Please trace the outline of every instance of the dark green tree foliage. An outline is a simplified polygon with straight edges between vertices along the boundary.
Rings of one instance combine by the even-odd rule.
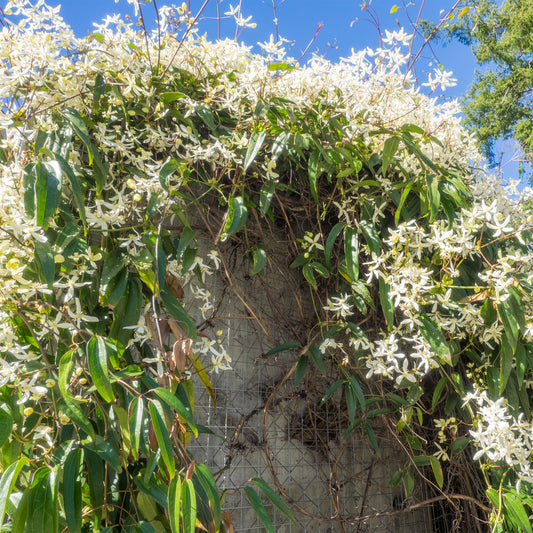
[[[495,151],[495,143],[499,140],[516,139],[523,150],[528,163],[533,162],[533,0],[506,0],[502,3],[494,0],[474,0],[468,4],[472,7],[465,16],[458,16],[442,26],[440,31],[436,33],[436,38],[456,39],[463,44],[471,46],[476,60],[482,68],[476,71],[475,78],[464,99],[465,124],[477,135],[482,150],[492,164],[497,164],[498,155]],[[424,30],[429,35],[434,29],[431,23],[424,23]]]

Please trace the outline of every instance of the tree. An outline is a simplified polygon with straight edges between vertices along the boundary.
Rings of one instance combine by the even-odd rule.
[[[495,142],[513,138],[520,144],[528,163],[533,162],[533,34],[530,30],[533,26],[533,0],[505,0],[501,6],[494,0],[473,0],[470,4],[470,9],[466,8],[444,25],[436,37],[459,40],[463,44],[471,46],[476,59],[480,66],[485,67],[476,72],[474,81],[466,94],[464,101],[465,125],[475,132],[484,153],[492,164],[497,163],[498,156],[495,152]],[[425,33],[430,34],[434,26],[425,22]]]

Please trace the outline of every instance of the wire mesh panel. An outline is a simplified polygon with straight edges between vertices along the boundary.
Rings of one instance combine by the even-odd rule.
[[[294,384],[294,372],[297,355],[285,352],[266,358],[262,357],[271,347],[299,336],[308,325],[309,303],[305,304],[298,290],[298,281],[287,277],[291,271],[276,268],[276,253],[270,253],[272,267],[266,277],[250,276],[247,260],[236,251],[233,264],[225,265],[229,272],[211,276],[205,281],[214,300],[212,315],[202,322],[201,334],[223,346],[231,358],[231,370],[212,371],[210,377],[214,390],[214,399],[199,381],[195,390],[195,417],[213,432],[200,435],[189,447],[193,455],[210,467],[221,489],[225,490],[224,510],[230,514],[235,531],[264,531],[263,527],[242,489],[254,477],[261,477],[285,500],[297,518],[297,524],[293,523],[264,497],[263,502],[277,532],[342,532],[346,531],[388,533],[392,531],[414,533],[431,531],[431,514],[425,509],[407,513],[398,512],[406,505],[402,485],[390,489],[389,482],[393,473],[405,466],[406,457],[394,442],[387,440],[387,432],[376,422],[372,427],[380,445],[380,456],[373,449],[363,425],[344,439],[344,433],[349,423],[341,395],[334,395],[324,404],[321,399],[332,382],[310,366],[303,381],[297,388]],[[278,251],[280,263],[286,261],[287,252],[281,247]]]

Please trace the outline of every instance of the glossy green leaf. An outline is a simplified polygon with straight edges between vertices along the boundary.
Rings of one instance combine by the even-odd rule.
[[[139,456],[139,450],[144,424],[144,401],[142,397],[138,397],[133,400],[130,410],[129,423],[131,449],[132,455],[135,460],[138,460]]]
[[[455,454],[458,454],[466,448],[471,441],[472,440],[468,437],[461,437],[454,440],[450,447],[450,451]]]
[[[338,236],[342,231],[346,225],[345,222],[339,222],[334,225],[329,234],[326,240],[324,254],[325,252],[325,259],[326,267],[329,269],[331,265],[331,257],[334,244]]]
[[[21,471],[28,461],[27,457],[21,456],[18,461],[8,466],[4,471],[0,479],[0,529],[1,529],[6,511],[9,498]]]
[[[510,376],[513,368],[514,356],[514,350],[506,330],[502,337],[501,342],[501,347],[499,355],[500,359],[500,387],[499,391],[501,395],[505,390]]]
[[[316,203],[318,203],[317,186],[317,181],[319,176],[320,168],[320,150],[314,150],[311,155],[308,162],[308,175],[311,193],[312,196]]]
[[[412,496],[414,488],[414,478],[410,472],[405,472],[405,473],[403,477],[403,481],[405,490],[406,498],[410,498]]]
[[[323,376],[326,376],[326,372],[323,360],[321,351],[315,346],[310,346],[308,351],[311,355],[311,357],[313,361]]]
[[[229,236],[238,232],[245,226],[248,214],[243,198],[239,196],[230,196],[227,218],[222,235],[223,240]]]
[[[61,407],[65,414],[70,418],[83,430],[89,435],[94,436],[94,429],[89,421],[78,405],[78,402],[70,396],[69,389],[70,382],[74,371],[75,366],[74,349],[65,353],[61,358],[59,362],[58,375],[58,385],[61,392],[63,402]]]
[[[518,344],[516,350],[515,355],[516,371],[517,375],[518,389],[521,390],[523,384],[524,378],[525,373],[528,367],[527,355],[526,350],[523,344]]]
[[[420,327],[420,331],[424,337],[428,342],[435,353],[448,364],[452,364],[450,349],[446,342],[445,338],[436,324],[433,320],[425,315],[419,315]]]
[[[440,200],[439,184],[438,179],[435,175],[429,174],[426,177],[426,181],[428,189],[429,200],[430,210],[430,222],[434,221],[437,215],[440,206],[441,198]]]
[[[269,500],[288,518],[295,524],[297,524],[296,519],[293,514],[284,502],[265,481],[260,478],[255,477],[250,480],[256,485],[256,486],[260,488]]]
[[[165,163],[161,168],[159,172],[159,180],[161,185],[165,191],[169,191],[169,178],[179,167],[178,163],[174,160],[170,160]]]
[[[161,93],[159,96],[160,100],[165,103],[170,103],[177,100],[184,98],[188,97],[187,96],[186,94],[178,91],[174,91],[176,92],[169,92]]]
[[[382,175],[386,177],[387,172],[392,160],[396,153],[398,148],[400,139],[397,137],[390,137],[385,141],[384,145],[382,159]]]
[[[201,119],[212,131],[216,131],[216,126],[213,114],[210,108],[206,106],[201,106],[196,109],[196,113]]]
[[[255,130],[251,135],[244,161],[244,168],[245,172],[251,165],[255,159],[257,155],[261,149],[267,134],[267,130],[260,130],[262,131]]]
[[[391,478],[388,485],[391,489],[395,487],[399,484],[402,479],[404,474],[402,470],[399,470],[394,473]]]
[[[195,341],[197,336],[196,331],[196,326],[194,322],[182,305],[170,290],[165,287],[160,290],[160,297],[165,306],[166,309],[170,314],[178,323],[183,330],[184,330],[188,337]]]
[[[533,533],[530,520],[522,502],[519,500],[521,499],[514,494],[509,492],[504,492],[503,497],[504,508],[506,509],[518,526],[521,533]]]
[[[45,163],[36,163],[35,168],[36,177],[35,184],[35,208],[36,224],[46,229],[49,225],[49,220],[55,213],[59,205],[62,188],[62,172],[57,162],[52,161]]]
[[[525,326],[524,312],[519,293],[513,287],[509,287],[508,290],[509,296],[498,304],[498,313],[503,323],[506,336],[514,354],[517,346],[519,333],[520,329],[524,330]]]
[[[380,277],[379,282],[379,293],[381,306],[382,308],[389,332],[391,330],[394,324],[394,311],[393,302],[389,295],[390,288],[389,284],[385,282],[383,278]]]
[[[322,398],[320,404],[320,406],[327,402],[327,401],[345,382],[342,380],[338,380],[328,389]]]
[[[35,472],[28,496],[28,510],[25,528],[25,533],[58,533],[58,492],[57,473],[55,468],[42,467]]]
[[[366,408],[366,401],[362,390],[358,382],[354,376],[350,374],[349,378],[349,382],[355,393],[360,406],[361,406],[361,410]]]
[[[263,357],[269,357],[285,351],[294,350],[301,348],[303,346],[297,341],[289,341],[284,343],[273,348],[264,354],[263,353]]]
[[[284,71],[297,70],[297,67],[293,65],[285,63],[273,62],[274,63],[269,63],[267,67],[269,71],[277,71],[281,70]]]
[[[183,481],[182,488],[182,504],[183,526],[183,533],[195,533],[196,529],[197,506],[196,493],[192,480],[188,479]]]
[[[104,400],[108,402],[113,402],[115,398],[109,377],[108,364],[108,359],[106,345],[102,337],[98,336],[93,336],[87,344],[87,356],[92,379],[97,390]]]
[[[102,163],[99,152],[96,149],[91,141],[87,127],[79,112],[72,108],[65,108],[60,112],[64,117],[68,119],[76,134],[85,146],[87,150],[89,159],[89,165],[93,166],[97,189],[97,195],[100,196],[105,186],[107,179],[107,167]]]
[[[221,518],[221,502],[217,486],[216,481],[209,469],[205,464],[197,464],[194,473],[205,492],[208,499],[209,510],[212,521],[216,531],[220,530]]]
[[[295,372],[295,376],[294,381],[296,388],[300,384],[302,380],[305,375],[308,365],[309,360],[307,355],[301,355],[298,361],[297,366]]]
[[[70,186],[74,203],[78,211],[80,219],[85,227],[87,226],[85,208],[85,201],[83,192],[78,178],[66,160],[60,154],[50,152],[50,156],[54,157],[64,176],[66,176],[70,184]]]
[[[180,528],[180,514],[181,510],[182,488],[182,482],[180,476],[175,476],[171,482],[168,489],[168,509],[170,525],[172,533],[181,533]]]
[[[192,413],[190,408],[186,407],[177,396],[173,394],[168,390],[164,388],[158,388],[153,391],[161,399],[169,406],[177,412],[180,416],[187,424],[191,429],[196,438],[198,435],[198,430],[194,422]]]
[[[442,468],[440,461],[434,456],[430,456],[431,466],[438,486],[441,488],[443,487],[444,479]]]
[[[440,399],[442,393],[448,381],[446,377],[441,377],[435,388],[432,399],[431,412],[435,411],[435,409]]]
[[[86,439],[82,441],[84,449],[93,452],[106,462],[106,463],[118,473],[122,471],[121,464],[117,449],[114,446],[114,442],[110,439],[105,439],[100,435],[96,434],[93,440]],[[89,456],[89,454],[85,454],[86,461]]]
[[[171,480],[175,475],[175,467],[174,454],[169,435],[169,429],[165,421],[165,416],[161,405],[157,400],[153,400],[149,404],[151,419],[155,435],[165,464],[169,473]]]
[[[262,186],[260,192],[260,201],[259,203],[261,216],[265,216],[270,207],[273,196],[277,186],[278,182],[272,179],[273,180],[267,180]]]
[[[398,226],[400,217],[401,215],[403,206],[413,186],[413,182],[412,181],[408,183],[404,189],[400,198],[400,200],[396,209],[394,219],[395,225]]]
[[[263,243],[258,243],[252,247],[252,265],[251,274],[259,274],[264,273],[264,269],[267,263],[267,256],[265,246]]]
[[[345,245],[345,256],[347,272],[350,279],[353,282],[357,281],[359,277],[359,251],[357,230],[354,228],[346,228],[344,241]]]
[[[376,229],[373,223],[368,220],[364,219],[360,221],[359,226],[361,230],[369,248],[372,253],[379,255],[381,250],[381,246],[379,237]]]
[[[372,427],[369,423],[365,423],[364,425],[366,434],[369,441],[372,447],[378,456],[381,456],[381,454],[376,435]]]
[[[253,488],[249,487],[245,487],[244,491],[252,507],[263,524],[269,533],[274,533],[274,529],[271,521],[262,502],[257,493]]]
[[[81,468],[83,459],[82,450],[77,447],[69,452],[63,466],[63,488],[62,492],[64,505],[65,516],[69,533],[81,533],[82,527],[82,509],[83,505],[82,496],[82,475]]]
[[[13,417],[11,410],[7,404],[3,403],[0,406],[0,447],[5,443],[11,434],[13,427],[14,422]],[[1,526],[1,520],[0,523]]]

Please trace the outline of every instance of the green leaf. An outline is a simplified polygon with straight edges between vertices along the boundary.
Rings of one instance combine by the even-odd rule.
[[[414,488],[414,478],[410,472],[405,472],[403,479],[404,489],[405,487],[406,498],[410,498],[412,496]]]
[[[79,180],[66,160],[58,154],[54,152],[50,152],[51,157],[55,158],[62,172],[68,178],[73,195],[74,204],[78,210],[79,215],[84,227],[87,226],[86,220],[84,196]]]
[[[261,216],[265,216],[270,207],[271,202],[275,191],[277,187],[277,182],[274,180],[268,180],[262,185],[260,193],[260,201],[259,203]]]
[[[389,296],[390,287],[388,283],[385,282],[383,278],[380,277],[379,282],[379,289],[380,301],[386,321],[389,332],[391,330],[394,324],[394,309],[392,300]]]
[[[412,458],[413,462],[416,466],[421,467],[427,466],[431,464],[431,460],[430,456],[424,455],[417,455]],[[413,449],[422,449],[422,445],[420,444],[419,443],[419,447]],[[420,442],[419,439],[415,439],[419,442]]]
[[[98,336],[92,337],[87,345],[87,356],[92,379],[97,390],[104,400],[110,403],[116,400],[115,398],[109,377],[106,345],[102,337]]]
[[[91,141],[85,122],[79,113],[75,110],[71,108],[65,108],[60,112],[64,117],[68,119],[79,139],[80,139],[87,149],[89,160],[89,165],[93,166],[97,189],[97,196],[100,197],[107,180],[107,167],[102,163],[99,152],[96,149]]]
[[[443,488],[444,478],[442,468],[440,461],[434,456],[430,456],[431,465],[435,479],[439,488]]]
[[[301,343],[297,341],[289,341],[284,343],[273,348],[264,354],[263,353],[263,357],[269,357],[277,354],[284,351],[294,350],[302,347]]]
[[[513,287],[508,287],[508,297],[498,304],[498,313],[503,323],[505,332],[507,336],[510,345],[514,355],[518,341],[519,331],[525,329],[525,318],[524,311],[518,291]]]
[[[194,356],[193,362],[193,366],[196,372],[196,374],[200,379],[206,390],[210,396],[213,402],[214,407],[216,410],[216,398],[215,394],[214,389],[210,381],[209,377],[204,368],[198,356]]]
[[[84,431],[88,434],[94,437],[94,429],[88,419],[79,407],[75,399],[72,398],[69,393],[69,386],[75,365],[74,354],[74,349],[64,353],[59,362],[58,375],[58,384],[61,394],[63,402],[60,407],[68,417],[72,420]]]
[[[244,199],[241,197],[230,196],[227,218],[221,238],[224,240],[229,236],[238,232],[245,226],[247,219],[248,211],[247,213],[247,208],[244,203]]]
[[[354,423],[356,411],[357,409],[357,405],[355,392],[351,384],[348,382],[345,387],[345,396],[348,416],[350,423]]]
[[[453,441],[450,447],[450,451],[455,454],[459,454],[462,451],[467,447],[471,440],[469,437],[461,437]]]
[[[504,508],[509,512],[509,514],[514,520],[522,533],[533,533],[529,518],[522,502],[518,496],[508,492],[504,492],[503,497]]]
[[[326,266],[329,270],[331,263],[331,257],[333,248],[335,241],[346,225],[345,222],[337,222],[331,230],[326,240],[325,249],[324,254],[325,252],[325,260]]]
[[[168,489],[168,507],[169,519],[172,533],[181,533],[179,527],[180,509],[182,494],[182,482],[180,476],[175,476],[171,482]]]
[[[426,181],[428,189],[429,200],[430,208],[430,222],[434,221],[437,215],[440,204],[440,194],[438,184],[439,186],[438,178],[431,174],[426,175]]]
[[[515,354],[516,370],[517,375],[518,389],[521,390],[522,388],[525,373],[528,367],[527,355],[526,350],[523,344],[518,344],[516,350]]]
[[[372,427],[369,423],[364,423],[366,433],[369,441],[372,447],[378,456],[382,456],[381,455],[378,443],[377,438]]]
[[[315,278],[312,266],[309,264],[305,264],[302,269],[302,273],[304,277],[313,289],[317,290],[317,285],[316,278]]]
[[[385,141],[383,150],[382,161],[382,175],[386,176],[389,167],[396,152],[398,148],[400,139],[397,137],[390,137]]]
[[[206,494],[208,498],[209,508],[216,531],[219,531],[221,520],[221,502],[216,482],[212,474],[206,465],[202,464],[197,464],[195,468],[195,474]]]
[[[507,331],[503,335],[501,341],[501,347],[499,356],[500,358],[500,395],[505,391],[513,366],[513,360],[514,350],[509,340],[508,336]]]
[[[194,423],[192,411],[191,411],[190,407],[186,407],[179,398],[168,390],[164,388],[158,388],[153,391],[160,398],[168,405],[178,413],[180,417],[184,420],[191,429],[195,437],[198,437],[198,430],[195,423]]]
[[[340,387],[345,383],[343,380],[339,380],[333,384],[327,391],[322,398],[320,404],[318,405],[322,406],[336,391]]]
[[[169,435],[169,429],[166,424],[163,410],[161,404],[156,400],[152,400],[149,404],[151,419],[155,434],[163,460],[168,470],[171,480],[175,475],[175,467],[174,454]]]
[[[10,465],[5,469],[0,480],[0,530],[2,525],[10,496],[20,473],[25,465],[29,460],[25,457],[21,457],[17,462]]]
[[[251,479],[254,484],[260,488],[270,501],[288,518],[295,524],[297,524],[296,519],[290,510],[280,497],[276,494],[273,490],[265,481],[260,478],[255,477]]]
[[[365,409],[366,407],[366,401],[364,395],[360,386],[358,382],[354,376],[350,374],[349,378],[349,382],[353,388],[354,391],[357,397],[359,403],[361,407],[361,409]]]
[[[188,97],[187,96],[186,94],[181,92],[176,91],[174,92],[167,92],[159,94],[159,99],[164,103],[170,103],[177,100],[184,98]]]
[[[310,186],[312,196],[316,203],[318,203],[317,188],[317,180],[319,176],[320,164],[319,166],[320,156],[320,152],[318,149],[313,151],[309,159],[308,164],[308,175]]]
[[[28,496],[28,512],[26,520],[25,533],[58,533],[58,486],[56,469],[51,469],[47,467],[42,467],[35,472]]]
[[[421,324],[420,327],[420,331],[424,337],[428,342],[435,353],[448,364],[452,365],[450,349],[446,342],[446,341],[440,330],[434,321],[430,318],[424,315],[420,315],[418,318]]]
[[[359,258],[358,237],[357,230],[353,228],[346,228],[344,240],[345,246],[345,253],[347,272],[350,279],[353,282],[357,281],[359,276]]]
[[[252,132],[245,157],[244,162],[244,170],[247,171],[251,164],[252,164],[263,145],[267,132],[265,129],[260,131],[256,130]]]
[[[169,188],[169,181],[168,179],[179,167],[178,163],[174,160],[170,160],[165,163],[162,167],[159,173],[159,179],[160,183],[164,190],[168,192]]]
[[[294,382],[296,387],[299,385],[303,378],[306,372],[308,365],[308,356],[306,355],[301,355],[298,361],[297,366],[295,372],[295,380]]]
[[[257,515],[269,533],[274,533],[274,529],[270,519],[262,502],[257,493],[253,488],[249,487],[245,487],[245,493],[252,507],[256,511]]]
[[[171,291],[165,287],[160,292],[161,299],[170,315],[175,319],[183,330],[184,330],[188,337],[195,341],[197,336],[195,323]]]
[[[0,406],[0,449],[7,440],[11,434],[13,427],[14,422],[12,413],[8,405],[3,402]],[[1,526],[1,520],[0,523]]]
[[[267,261],[267,256],[265,246],[263,243],[258,243],[252,247],[252,255],[253,265],[251,271],[252,275],[264,273],[264,269],[266,265]]]
[[[83,447],[90,452],[93,452],[106,462],[106,463],[118,473],[122,471],[119,455],[113,445],[113,441],[104,439],[102,436],[97,434],[92,441],[85,438],[82,442]],[[86,461],[90,455],[86,454]]]
[[[135,460],[138,460],[140,443],[144,425],[144,402],[142,397],[137,397],[132,402],[130,410],[129,422],[130,438],[132,455]]]
[[[321,352],[316,346],[310,346],[308,350],[315,364],[323,376],[326,376],[326,372]]]
[[[381,249],[380,240],[375,227],[373,223],[368,220],[364,219],[360,221],[359,226],[364,236],[368,246],[371,252],[379,256]]]
[[[395,225],[398,226],[398,225],[402,210],[402,208],[413,186],[413,182],[411,180],[406,186],[403,191],[395,213],[394,220]]]
[[[275,63],[269,63],[267,67],[269,71],[277,71],[281,70],[286,71],[297,70],[296,66],[285,63],[279,63],[273,62]]]
[[[55,214],[60,202],[62,187],[62,174],[59,165],[54,161],[43,163],[37,163],[35,166],[36,177],[35,188],[36,223],[45,229],[48,228],[50,218]]]
[[[400,470],[394,473],[391,478],[388,484],[389,488],[393,488],[397,486],[399,484],[403,477],[403,472],[404,471]]]
[[[201,119],[212,131],[216,131],[216,126],[214,121],[214,117],[210,108],[206,106],[202,106],[196,109],[196,113]]]
[[[192,480],[187,479],[183,481],[182,490],[182,502],[183,524],[183,533],[195,533],[196,529],[197,504],[196,499],[196,492]]]
[[[448,381],[446,377],[442,377],[437,384],[434,391],[432,399],[431,411],[434,412],[438,402],[440,399],[442,393]]]
[[[82,496],[82,490],[81,469],[83,457],[81,449],[75,448],[69,452],[63,466],[63,490],[62,490],[66,522],[70,533],[81,533],[82,525],[82,509],[83,505]]]
[[[35,249],[35,257],[37,261],[39,276],[43,282],[47,284],[48,288],[52,290],[55,277],[55,265],[53,248],[49,241],[44,241],[46,242],[35,241],[34,247]]]

